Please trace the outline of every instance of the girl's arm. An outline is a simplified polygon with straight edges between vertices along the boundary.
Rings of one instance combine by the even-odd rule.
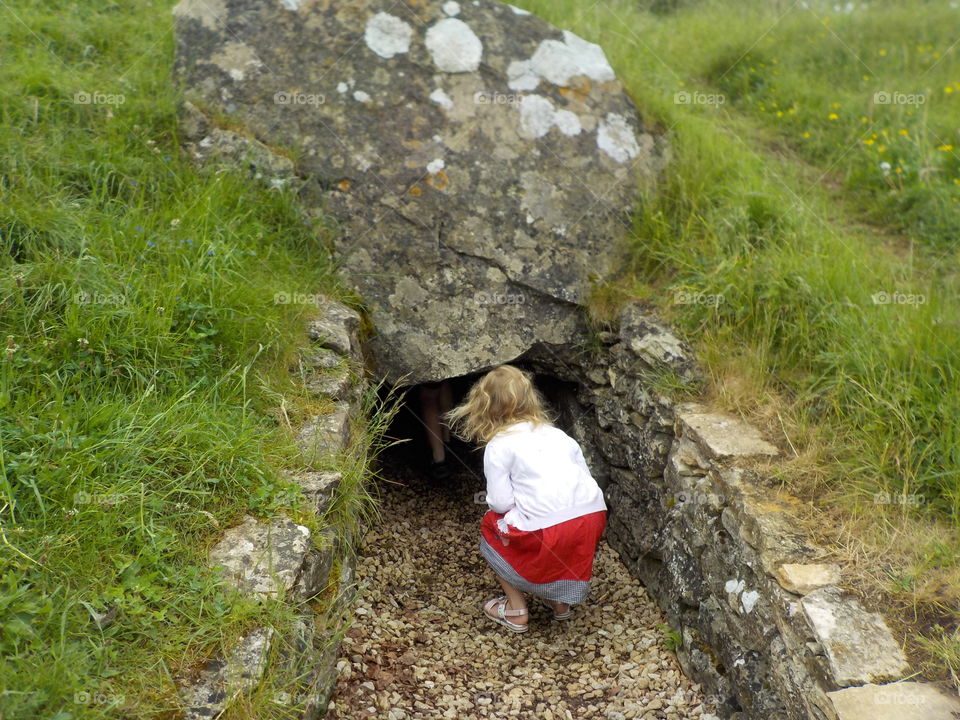
[[[496,448],[488,445],[484,452],[484,472],[486,479],[486,500],[488,505],[494,512],[503,514],[515,507],[515,502],[512,484],[510,478],[508,457]]]

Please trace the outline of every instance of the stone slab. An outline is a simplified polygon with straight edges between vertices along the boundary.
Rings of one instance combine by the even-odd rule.
[[[777,570],[775,574],[776,580],[784,589],[794,594],[805,595],[821,587],[840,584],[841,574],[839,566],[832,564],[810,564],[784,563]]]
[[[355,353],[359,350],[358,336],[360,325],[360,316],[356,311],[342,303],[320,295],[317,302],[321,317],[310,321],[307,328],[308,336],[321,347],[330,349],[342,355],[348,356]]]
[[[298,432],[297,443],[308,462],[319,458],[334,456],[346,447],[350,439],[350,424],[351,404],[346,401],[340,401],[331,413],[313,416]]]
[[[444,13],[445,0],[321,2],[182,0],[175,8],[175,71],[188,100],[210,119],[228,115],[232,128],[273,148],[287,148],[304,183],[300,198],[309,213],[327,212],[339,222],[336,248],[342,277],[363,297],[375,330],[367,347],[382,377],[396,384],[411,385],[475,372],[513,360],[540,343],[577,342],[588,336],[581,310],[594,279],[606,276],[621,264],[630,219],[640,188],[654,186],[667,160],[667,143],[638,113],[599,45],[497,2],[462,3],[456,19]],[[215,131],[215,124],[186,117],[183,124],[187,144],[201,147]]]
[[[866,611],[853,599],[843,597],[839,589],[831,586],[818,589],[803,597],[800,602],[814,635],[825,653],[827,665],[832,681],[836,687],[844,687],[897,680],[909,672],[909,666],[903,653],[880,615]]]
[[[206,664],[196,679],[183,685],[179,692],[185,705],[184,720],[209,720],[216,717],[224,710],[227,700],[234,695],[254,688],[262,678],[275,632],[270,628],[259,627],[241,638],[237,644],[223,657],[215,658]]]
[[[311,534],[309,529],[288,519],[281,518],[262,521],[247,515],[241,524],[227,530],[209,555],[209,565],[221,567],[225,579],[239,589],[252,594],[274,595],[292,590],[300,578],[311,551]]]
[[[699,446],[710,459],[721,460],[735,458],[764,457],[774,457],[780,454],[775,446],[763,439],[759,431],[753,426],[736,417],[722,413],[700,412],[683,412],[676,415],[682,434],[688,437]]]
[[[955,696],[948,696],[928,683],[903,682],[884,685],[868,684],[827,693],[835,711],[837,720],[958,720],[960,716],[960,700]]]

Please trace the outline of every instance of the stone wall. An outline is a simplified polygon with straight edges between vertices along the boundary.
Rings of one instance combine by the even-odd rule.
[[[960,706],[930,686],[909,681],[890,685],[911,673],[904,656],[880,615],[868,612],[842,588],[842,569],[820,561],[825,553],[807,539],[790,512],[799,501],[778,489],[770,479],[779,451],[753,427],[734,417],[707,411],[693,404],[677,403],[655,389],[656,379],[691,380],[697,375],[689,348],[636,304],[624,309],[618,333],[601,333],[602,350],[587,354],[569,348],[540,346],[521,359],[537,371],[570,382],[571,390],[557,399],[561,423],[577,437],[606,496],[610,510],[607,539],[664,610],[683,643],[677,653],[687,674],[705,684],[721,717],[756,720],[953,719]]]
[[[251,599],[279,598],[295,607],[299,619],[290,627],[256,626],[188,677],[177,678],[186,720],[218,717],[230,701],[259,687],[266,677],[278,689],[271,701],[289,717],[295,712],[304,720],[323,717],[336,680],[335,666],[345,614],[352,612],[354,597],[354,542],[340,530],[326,526],[319,534],[283,515],[267,519],[248,516],[225,532],[209,554],[210,566],[220,569],[226,582]],[[360,316],[344,305],[330,301],[320,306],[320,317],[309,324],[308,333],[314,344],[293,370],[319,405],[333,410],[311,416],[295,434],[302,454],[301,468],[289,478],[301,487],[310,511],[322,518],[336,500],[343,477],[334,469],[343,453],[349,451],[354,423],[361,422],[362,372],[358,338]]]

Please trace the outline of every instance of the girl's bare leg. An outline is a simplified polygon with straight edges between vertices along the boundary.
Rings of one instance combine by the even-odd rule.
[[[448,424],[442,419],[442,415],[453,408],[452,391],[449,381],[444,380],[440,386],[439,397],[439,402],[441,417],[440,421],[441,425],[441,431],[443,442],[450,443],[450,429]]]
[[[527,607],[523,593],[516,589],[504,579],[499,576],[496,576],[503,589],[508,599],[507,609],[514,610],[526,609]],[[528,614],[522,616],[508,618],[515,624],[524,625],[528,623]]]
[[[443,440],[445,425],[441,425],[439,399],[439,389],[421,386],[420,391],[421,417],[424,427],[433,462],[435,463],[444,461],[445,455]]]

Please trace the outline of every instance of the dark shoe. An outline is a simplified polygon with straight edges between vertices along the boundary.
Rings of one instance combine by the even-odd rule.
[[[446,461],[434,462],[430,464],[429,471],[430,477],[435,481],[446,481],[450,479],[451,475],[450,469]]]

